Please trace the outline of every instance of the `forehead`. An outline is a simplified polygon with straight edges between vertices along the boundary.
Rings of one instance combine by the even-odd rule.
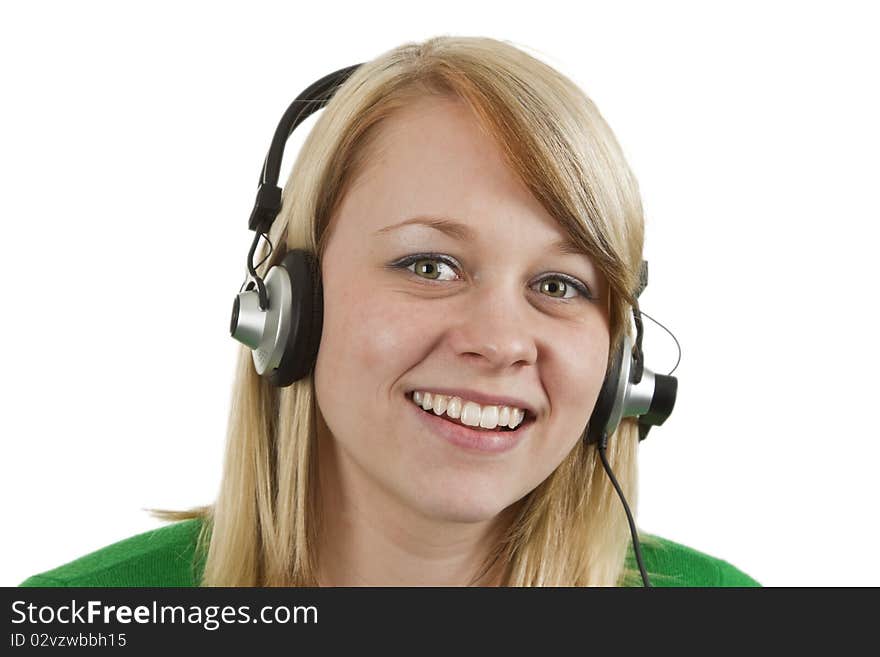
[[[580,248],[570,241],[564,228],[543,207],[508,165],[498,144],[482,127],[469,108],[460,100],[438,97],[430,97],[417,100],[398,110],[378,125],[370,140],[361,163],[340,205],[337,229],[362,239],[410,233],[432,225],[453,238],[478,244],[484,239],[494,240],[499,231],[512,232],[519,242],[543,246],[552,244],[556,252],[577,255],[587,259]]]

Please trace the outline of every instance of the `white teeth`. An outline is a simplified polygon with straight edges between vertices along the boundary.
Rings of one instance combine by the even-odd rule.
[[[497,406],[488,406],[483,409],[480,418],[479,426],[482,428],[493,429],[498,426],[499,412]]]
[[[426,411],[433,411],[437,416],[445,414],[452,419],[460,419],[461,423],[473,427],[478,426],[485,429],[494,429],[498,427],[507,427],[514,429],[523,421],[525,413],[522,409],[505,406],[488,405],[483,407],[474,402],[462,400],[459,396],[450,396],[421,391],[414,391],[412,396],[413,402],[420,406]]]
[[[481,409],[479,405],[473,402],[466,402],[463,407],[461,417],[461,422],[466,425],[471,426],[479,426],[481,414]]]
[[[511,409],[507,406],[502,406],[500,410],[498,420],[498,424],[502,426],[509,426],[510,414]]]
[[[511,412],[511,417],[509,425],[510,427],[514,428],[522,422],[524,418],[524,411],[518,408],[514,408]]]
[[[438,416],[443,414],[446,410],[448,401],[448,397],[441,395],[436,395],[433,401],[433,412]]]

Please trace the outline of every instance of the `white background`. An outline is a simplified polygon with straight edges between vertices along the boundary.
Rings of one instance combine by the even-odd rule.
[[[183,508],[212,501],[218,489],[237,344],[228,335],[230,307],[241,282],[252,234],[246,228],[260,166],[277,121],[295,95],[325,73],[374,57],[399,44],[440,34],[481,35],[508,40],[559,69],[587,91],[614,130],[639,181],[646,212],[650,281],[641,308],[674,331],[683,348],[676,412],[641,445],[640,527],[728,561],[767,585],[880,585],[876,567],[878,431],[875,422],[878,358],[873,344],[878,210],[878,21],[866,3],[539,2],[350,3],[162,3],[30,2],[0,9],[0,216],[2,220],[2,447],[0,477],[4,524],[0,584],[9,585],[158,524],[141,508]],[[667,373],[677,360],[673,341],[646,320],[647,365]],[[288,145],[293,154],[316,117],[310,118]]]

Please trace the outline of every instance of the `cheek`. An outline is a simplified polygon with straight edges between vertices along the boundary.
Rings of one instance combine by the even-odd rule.
[[[369,378],[376,379],[376,374],[391,369],[406,359],[407,352],[412,348],[422,331],[418,326],[414,325],[411,316],[401,310],[400,304],[386,303],[365,295],[348,295],[340,301],[332,301],[324,308],[331,308],[330,312],[325,314],[321,345],[327,344],[326,352],[331,353],[336,366],[347,372],[357,369]]]
[[[318,369],[320,373],[326,372],[333,380],[333,384],[350,389],[363,386],[358,396],[363,398],[363,390],[379,395],[396,381],[424,352],[431,340],[428,332],[433,324],[429,319],[411,311],[404,299],[388,291],[380,292],[377,288],[377,282],[354,272],[334,271],[324,282],[324,315]]]
[[[550,429],[556,438],[553,442],[560,461],[574,445],[591,416],[605,377],[608,354],[608,334],[599,329],[587,336],[581,335],[574,341],[567,343],[579,345],[575,349],[558,353],[557,357],[550,360],[545,372],[551,404]]]

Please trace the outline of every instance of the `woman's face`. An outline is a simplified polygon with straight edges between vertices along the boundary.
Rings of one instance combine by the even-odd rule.
[[[488,521],[546,479],[576,444],[590,417],[604,377],[609,345],[607,281],[587,255],[562,253],[555,244],[566,237],[563,230],[505,165],[499,148],[480,129],[464,104],[433,98],[413,103],[384,122],[363,168],[331,220],[332,232],[321,263],[324,301],[323,333],[314,373],[322,459],[331,458],[336,464],[326,463],[349,499],[400,505],[426,519],[462,522]],[[413,391],[466,391],[491,397],[512,397],[526,403],[534,413],[514,435],[482,429],[476,442],[449,431],[474,431],[419,409],[411,399]],[[595,299],[588,298],[558,274],[580,280]],[[417,219],[446,221],[447,231],[422,223]]]

